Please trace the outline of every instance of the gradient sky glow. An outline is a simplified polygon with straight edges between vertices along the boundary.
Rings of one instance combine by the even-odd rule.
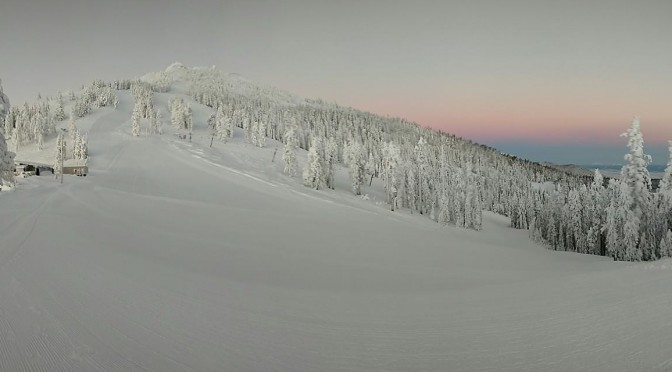
[[[34,98],[38,91],[46,94],[73,88],[97,78],[110,79],[136,76],[163,68],[176,60],[189,65],[210,65],[309,98],[320,98],[384,115],[398,116],[506,150],[533,160],[567,163],[619,163],[625,150],[625,140],[619,137],[635,114],[641,117],[647,150],[658,164],[667,162],[666,141],[672,139],[672,0],[496,1],[434,1],[206,0],[126,0],[104,1],[80,0],[1,0],[0,15],[0,77],[13,105]]]

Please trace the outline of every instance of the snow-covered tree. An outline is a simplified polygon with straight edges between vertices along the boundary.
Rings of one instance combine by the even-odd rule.
[[[245,140],[250,143],[254,143],[254,139],[255,133],[254,131],[252,119],[248,116],[242,118],[242,129],[244,130],[245,136]]]
[[[381,173],[384,183],[387,201],[390,205],[392,212],[396,209],[397,186],[398,188],[397,179],[397,174],[396,169],[401,160],[400,149],[391,141],[387,143],[384,142],[381,147],[382,162]]]
[[[324,181],[323,183],[324,176],[323,161],[320,154],[322,151],[322,143],[319,137],[313,138],[313,142],[310,148],[308,154],[307,162],[303,172],[303,182],[305,186],[315,189],[320,189],[324,187]]]
[[[3,116],[4,122],[4,128],[3,135],[4,133],[6,139],[10,138],[12,136],[14,129],[17,117],[17,112],[16,108],[12,107],[7,112],[5,116]]]
[[[169,102],[169,106],[171,114],[171,124],[175,129],[193,131],[193,125],[192,110],[190,106],[184,102],[183,98],[179,98],[175,97],[177,98],[172,98]]]
[[[597,168],[594,174],[593,180],[590,186],[588,200],[584,207],[587,211],[587,219],[588,229],[586,235],[586,242],[588,253],[605,255],[604,248],[602,229],[604,222],[604,212],[606,208],[604,204],[604,178]]]
[[[648,209],[651,208],[651,198],[650,189],[651,181],[647,167],[651,161],[651,157],[644,154],[643,138],[640,129],[639,118],[635,117],[632,122],[630,127],[622,136],[627,137],[629,151],[624,158],[626,162],[621,171],[621,181],[624,187],[621,192],[628,194],[621,199],[624,203],[625,213],[623,224],[625,251],[624,260],[640,260],[644,255],[646,259],[648,247],[640,246],[640,231],[648,222],[644,218]]]
[[[9,99],[5,93],[4,93],[2,85],[2,79],[0,79],[0,129],[4,128],[4,125],[5,119],[10,110],[10,104]],[[6,130],[5,133],[7,133]]]
[[[261,120],[260,120],[256,122],[255,139],[256,137],[255,145],[258,147],[263,147],[265,146],[266,138],[266,125],[265,121]]]
[[[193,118],[192,109],[190,105],[187,105],[186,110],[184,116],[185,129],[187,129],[191,134],[193,131]]]
[[[78,159],[87,159],[88,157],[88,134],[84,134],[79,136],[77,145],[77,149],[75,158]]]
[[[73,159],[87,159],[88,155],[87,135],[81,135],[78,130],[74,142],[73,155]]]
[[[291,123],[285,133],[284,137],[284,141],[283,158],[285,165],[284,172],[291,177],[295,176],[298,165],[296,154],[296,150],[298,146],[298,140],[296,130],[296,123]]]
[[[632,196],[635,208],[639,209],[639,214],[643,208],[647,207],[649,200],[651,181],[647,167],[651,162],[651,156],[644,154],[643,139],[640,128],[639,118],[635,117],[632,122],[631,127],[624,133],[621,136],[628,138],[628,145],[629,151],[624,158],[626,162],[621,171],[621,179],[627,186]]]
[[[2,185],[13,187],[14,183],[14,158],[15,154],[8,150],[4,135],[0,132],[0,190]]]
[[[668,230],[666,234],[661,238],[661,240],[659,244],[660,258],[672,257],[672,230]]]
[[[338,145],[334,137],[331,137],[327,140],[324,151],[325,170],[325,179],[327,187],[333,189],[335,188],[335,165],[337,161],[338,153]]]
[[[662,178],[659,185],[658,192],[660,193],[668,198],[672,199],[672,141],[669,141],[669,159]]]
[[[139,136],[140,134],[140,121],[142,113],[141,112],[141,106],[137,104],[134,107],[132,114],[131,122],[132,128],[132,135],[135,136]]]
[[[424,137],[420,137],[414,149],[415,163],[417,165],[416,176],[418,182],[416,190],[416,206],[421,214],[425,213],[428,209],[427,205],[430,198],[429,191],[430,165],[428,155],[429,150],[428,145]],[[454,199],[457,203],[461,203],[462,200]],[[462,209],[458,205],[457,209]],[[457,223],[459,227],[461,224]]]
[[[64,109],[63,103],[61,100],[57,100],[57,105],[55,110],[54,117],[57,121],[60,121],[65,120],[66,117]]]
[[[66,154],[66,146],[64,132],[59,130],[55,152],[54,167],[54,174],[57,176],[61,174],[62,170],[61,166],[63,161],[65,160]]]
[[[358,142],[352,141],[347,143],[344,149],[344,159],[348,166],[352,184],[352,189],[355,195],[361,195],[361,187],[364,181],[365,174],[366,157],[363,146]]]
[[[44,136],[41,130],[36,133],[37,140],[36,138],[37,143],[37,147],[38,151],[42,151],[44,148]]]
[[[212,121],[212,129],[214,134],[216,134],[219,140],[224,141],[228,140],[229,136],[226,130],[225,120],[226,116],[224,110],[224,105],[219,105],[213,117],[211,117]]]

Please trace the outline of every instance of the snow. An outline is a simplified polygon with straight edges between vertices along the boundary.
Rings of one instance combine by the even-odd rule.
[[[482,232],[441,226],[423,217],[376,203],[385,198],[380,179],[362,189],[369,199],[352,195],[346,169],[337,169],[335,190],[314,191],[301,185],[300,176],[283,176],[282,145],[269,139],[263,149],[244,143],[239,128],[230,143],[214,142],[212,149],[205,123],[211,110],[192,101],[196,130],[191,143],[171,135],[131,137],[132,97],[121,91],[119,109],[99,109],[76,124],[89,134],[89,176],[66,176],[63,185],[50,176],[21,179],[15,191],[0,193],[0,371],[434,371],[595,371],[672,370],[672,260],[649,263],[619,263],[600,257],[550,251],[531,242],[524,231],[510,229],[507,218],[485,213]],[[25,160],[52,162],[54,141],[52,137],[41,153],[27,146],[17,156]],[[155,94],[155,103],[167,114],[167,100],[177,92]],[[299,170],[306,164],[306,152],[298,150]]]
[[[5,93],[3,91],[2,83],[2,79],[0,79],[0,124],[3,124],[4,122],[5,117],[10,108],[10,103],[9,99]]]

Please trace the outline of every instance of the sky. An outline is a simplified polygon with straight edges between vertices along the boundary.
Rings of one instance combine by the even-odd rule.
[[[387,116],[402,117],[428,127],[439,129],[536,161],[583,164],[620,163],[626,150],[623,134],[636,114],[641,120],[646,149],[658,164],[667,163],[667,140],[672,140],[672,1],[570,0],[563,1],[525,0],[406,1],[236,0],[126,0],[104,1],[78,0],[3,0],[0,9],[0,74],[4,90],[14,104],[33,100],[38,92],[49,94],[78,87],[93,80],[136,77],[178,61],[187,65],[212,66],[308,98],[318,98]]]

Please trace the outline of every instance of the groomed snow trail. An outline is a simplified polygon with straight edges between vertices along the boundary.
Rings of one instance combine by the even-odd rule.
[[[505,218],[486,215],[484,233],[442,227],[422,217],[394,212],[367,202],[339,204],[325,192],[315,192],[273,177],[261,178],[231,165],[237,162],[193,144],[175,142],[171,137],[131,138],[118,128],[129,118],[126,112],[110,112],[94,122],[89,137],[92,151],[91,174],[87,177],[66,177],[64,186],[49,177],[33,178],[15,192],[0,195],[0,371],[564,371],[672,371],[672,261],[626,265],[594,257],[548,251],[529,242],[524,232],[509,229]]]

